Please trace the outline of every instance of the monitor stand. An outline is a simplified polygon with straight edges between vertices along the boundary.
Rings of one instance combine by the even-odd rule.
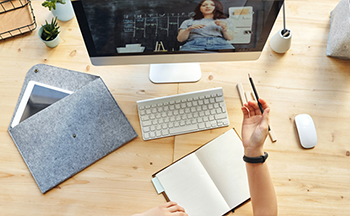
[[[168,64],[151,64],[150,66],[149,79],[154,83],[169,83],[190,82],[198,82],[201,77],[201,72],[199,63],[170,63]]]

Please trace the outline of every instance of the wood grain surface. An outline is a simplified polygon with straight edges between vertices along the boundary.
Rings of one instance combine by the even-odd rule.
[[[277,54],[266,44],[259,60],[246,62],[215,62],[201,63],[202,77],[198,83],[174,84],[154,84],[149,81],[148,76],[149,65],[93,66],[89,59],[76,19],[65,22],[58,22],[61,26],[61,41],[58,47],[51,49],[41,42],[38,36],[38,30],[45,19],[51,20],[52,14],[41,6],[42,1],[32,1],[38,28],[31,33],[4,41],[0,41],[0,207],[0,215],[72,215],[111,215],[126,216],[147,210],[165,202],[164,198],[157,194],[151,182],[151,175],[172,162],[230,129],[235,128],[240,134],[242,117],[240,99],[236,86],[240,82],[246,92],[251,90],[248,78],[248,72],[253,77],[259,96],[267,101],[271,108],[270,121],[278,140],[274,143],[267,138],[264,149],[270,154],[267,161],[276,189],[280,215],[350,215],[350,108],[350,61],[326,57],[326,51],[330,22],[330,11],[338,4],[337,0],[291,0],[286,2],[287,27],[292,30],[292,47],[286,54]],[[43,195],[38,188],[16,147],[7,131],[26,72],[34,65],[42,63],[101,76],[136,131],[139,137]],[[142,141],[136,105],[136,101],[156,97],[205,89],[222,86],[230,120],[230,126],[222,128],[149,141]],[[299,143],[294,120],[295,115],[304,113],[310,114],[315,122],[319,142],[314,149],[304,150]],[[252,215],[251,202],[247,203],[229,215]],[[283,27],[282,14],[280,14],[272,30],[272,35]]]

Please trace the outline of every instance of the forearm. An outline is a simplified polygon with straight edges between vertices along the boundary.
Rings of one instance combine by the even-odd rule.
[[[223,35],[224,38],[229,41],[234,39],[234,32],[230,30],[224,30],[222,31]]]
[[[270,176],[267,164],[266,163],[260,163],[254,164],[250,163],[246,163],[246,167],[247,171],[251,198],[254,216],[266,215],[267,216],[273,216],[278,214],[277,201],[276,195],[272,180]]]
[[[270,110],[267,104],[263,99],[259,99],[259,100],[265,112],[261,113],[258,103],[249,101],[242,109],[243,114],[242,133],[242,137],[244,149],[244,155],[247,157],[254,158],[259,157],[264,154],[263,146],[268,134],[269,116]],[[278,214],[277,201],[276,195],[272,180],[268,168],[266,161],[262,163],[246,163],[246,167],[253,210],[254,216],[274,216]]]
[[[180,42],[186,41],[188,38],[191,31],[191,30],[187,28],[188,29],[181,29],[179,32],[178,37],[177,35],[177,40]]]

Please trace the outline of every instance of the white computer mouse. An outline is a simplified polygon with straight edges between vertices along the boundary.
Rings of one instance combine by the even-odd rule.
[[[303,148],[314,148],[317,143],[317,135],[315,126],[313,120],[310,115],[306,114],[300,114],[295,117],[295,122],[297,129],[300,141],[301,144]]]

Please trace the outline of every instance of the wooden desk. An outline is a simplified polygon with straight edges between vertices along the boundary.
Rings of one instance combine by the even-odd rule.
[[[250,89],[247,72],[253,76],[260,95],[268,101],[272,109],[271,116],[271,124],[278,138],[276,144],[267,139],[265,146],[270,155],[268,162],[277,193],[280,215],[350,215],[350,143],[349,139],[350,123],[350,61],[329,58],[325,56],[330,24],[330,12],[337,4],[338,0],[303,1],[291,0],[286,3],[287,25],[293,32],[292,48],[284,55],[274,53],[267,43],[259,60],[250,62],[201,63],[203,76],[199,82],[187,84],[152,84],[148,79],[148,65],[97,67],[91,65],[75,18],[67,22],[61,22],[61,43],[54,49],[47,48],[39,39],[37,35],[38,28],[31,34],[0,42],[0,63],[1,67],[0,80],[0,211],[2,215],[116,215],[125,216],[144,211],[165,202],[164,198],[156,193],[150,180],[153,173],[234,126],[240,133],[242,116],[240,110],[240,102],[236,84],[241,82],[246,90]],[[7,131],[26,72],[34,65],[42,63],[98,75],[102,77],[138,134],[141,135],[136,106],[137,100],[215,87],[223,87],[230,120],[230,127],[144,142],[140,137],[99,161],[44,195],[40,193],[36,184]],[[318,144],[314,149],[305,150],[300,147],[294,123],[294,117],[301,113],[309,113],[313,118],[318,132]],[[34,12],[39,26],[53,15],[41,6],[41,1],[33,1]],[[249,202],[230,215],[252,215],[251,204]],[[276,32],[283,26],[281,13],[272,31]]]

